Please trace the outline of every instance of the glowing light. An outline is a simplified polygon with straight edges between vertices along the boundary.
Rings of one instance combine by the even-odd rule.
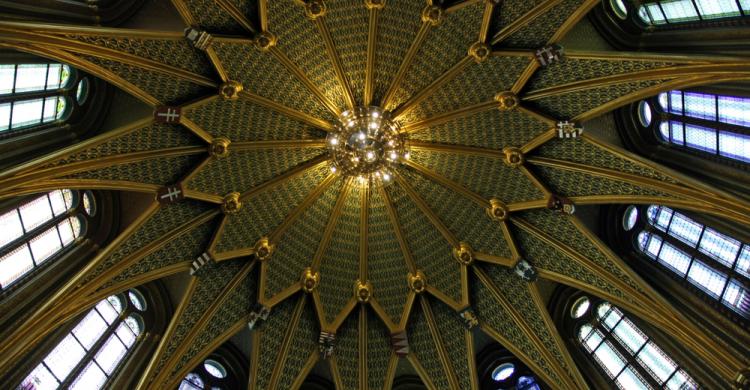
[[[330,142],[331,145],[338,145],[339,141],[337,137],[332,137],[329,142]]]

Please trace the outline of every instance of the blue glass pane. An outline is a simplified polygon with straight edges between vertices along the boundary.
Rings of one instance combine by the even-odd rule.
[[[668,21],[671,22],[680,22],[696,20],[700,20],[698,13],[691,0],[666,0],[661,2],[661,6]]]
[[[685,275],[690,265],[691,257],[677,248],[665,242],[659,254],[659,261],[673,271],[681,276]]]
[[[714,95],[690,92],[686,92],[684,95],[684,115],[692,117],[710,120],[716,120],[716,99]]]
[[[740,16],[741,14],[738,6],[736,0],[696,0],[695,2],[701,15],[706,19],[710,19],[730,17]]]
[[[750,136],[742,134],[740,134],[724,131],[719,131],[719,154],[726,157],[746,162],[750,162]]]
[[[688,244],[693,247],[695,247],[700,237],[702,231],[703,225],[698,223],[687,217],[679,213],[674,213],[671,224],[669,228],[669,234]]]
[[[675,144],[684,146],[685,143],[684,126],[682,122],[674,121],[669,121],[669,128],[670,136],[669,141]]]
[[[715,270],[711,267],[698,260],[695,260],[690,269],[688,275],[688,280],[716,298],[720,297],[726,283],[726,275]]]
[[[683,110],[682,93],[681,91],[669,91],[669,112],[676,114],[683,114]]]
[[[685,124],[685,140],[686,146],[696,149],[708,152],[715,153],[717,146],[717,133],[715,129],[712,129],[690,124]]]
[[[710,228],[707,227],[703,235],[698,249],[702,252],[723,263],[731,268],[733,266],[741,245],[739,241],[718,232]]]
[[[719,121],[726,123],[735,124],[745,126],[750,126],[750,99],[746,98],[727,96],[718,96]]]

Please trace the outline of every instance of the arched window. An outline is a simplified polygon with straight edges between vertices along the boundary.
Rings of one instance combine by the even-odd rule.
[[[0,65],[0,134],[6,134],[11,132],[56,122],[60,122],[67,118],[76,107],[85,102],[89,86],[86,78],[80,79],[68,65],[56,63],[27,63],[23,64],[8,64]]]
[[[641,102],[638,111],[639,120],[643,127],[652,127],[657,130],[659,140],[673,146],[691,151],[713,155],[745,163],[750,162],[750,98],[744,97],[719,95],[699,92],[675,90],[659,94],[657,98]]]
[[[53,191],[43,195],[30,198],[19,206],[0,215],[0,287],[0,293],[24,276],[54,259],[80,237],[85,234],[87,221],[95,212],[95,201],[92,193],[64,189]]]
[[[103,26],[116,26],[126,21],[144,4],[145,0],[48,0],[44,1],[34,0],[15,0],[11,2],[3,2],[0,6],[0,14],[7,18],[30,21],[41,21],[55,23],[67,23]]]
[[[750,2],[746,0],[659,0],[655,1],[647,1],[637,6],[637,13],[639,20],[645,24],[654,26],[708,20],[746,16],[750,15]],[[621,0],[615,2],[624,9],[627,9]]]
[[[638,233],[636,246],[639,251],[673,273],[697,287],[708,296],[720,302],[744,318],[750,318],[750,245],[696,221],[684,214],[664,206],[649,206],[646,210],[646,222]],[[635,213],[642,209],[630,207],[628,212]]]
[[[602,300],[595,305],[588,296],[582,295],[573,304],[569,314],[576,323],[576,339],[580,346],[606,376],[614,386],[623,390],[646,389],[697,389],[697,383],[669,356],[657,345],[634,323],[617,308]]]
[[[144,323],[142,315],[147,308],[145,301],[137,290],[133,290],[129,293],[111,296],[101,301],[82,318],[78,323],[46,356],[21,383],[20,389],[55,389],[60,388],[83,389],[99,389],[104,387],[115,374],[139,340],[144,331]]]
[[[477,356],[477,364],[480,388],[489,390],[504,389],[533,390],[541,390],[541,385],[532,370],[510,352],[499,344],[495,343],[491,343],[483,349]]]
[[[178,390],[226,390],[238,388],[243,388],[247,386],[247,376],[246,369],[247,365],[241,353],[233,346],[229,343],[225,343],[210,355],[201,363],[185,376],[178,387]]]

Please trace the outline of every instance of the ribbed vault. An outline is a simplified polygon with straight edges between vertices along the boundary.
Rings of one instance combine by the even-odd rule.
[[[254,324],[250,388],[289,388],[299,385],[319,359],[327,359],[333,379],[340,388],[388,388],[401,358],[406,360],[429,388],[477,388],[473,336],[480,330],[508,348],[553,388],[567,389],[587,387],[548,315],[535,278],[566,284],[604,298],[664,330],[701,357],[721,376],[732,379],[749,362],[733,351],[720,348],[646,284],[575,217],[561,206],[617,203],[660,204],[701,211],[750,225],[750,205],[594,138],[585,131],[580,137],[559,138],[559,122],[580,123],[660,91],[750,76],[750,62],[743,58],[567,51],[561,61],[539,61],[535,51],[557,44],[598,0],[475,0],[420,3],[414,0],[215,0],[172,0],[190,31],[182,33],[0,22],[0,45],[63,61],[106,80],[154,108],[154,116],[134,119],[127,125],[0,174],[0,199],[57,188],[93,188],[153,193],[153,205],[0,345],[0,367],[9,367],[61,321],[75,317],[107,294],[195,268],[187,292],[139,385],[145,388],[173,388],[195,364],[244,327],[262,304],[271,314]],[[392,184],[370,187],[331,172],[324,138],[341,112],[363,104],[389,109],[409,137],[410,159],[401,161]],[[402,358],[391,347],[391,336],[406,333],[410,352]],[[332,356],[320,352],[320,332],[336,334]],[[472,310],[479,323],[469,330],[460,314]],[[519,266],[528,265],[535,271],[520,277]]]

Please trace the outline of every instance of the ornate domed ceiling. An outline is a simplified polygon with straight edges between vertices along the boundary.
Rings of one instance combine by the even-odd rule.
[[[149,388],[171,388],[210,351],[249,325],[252,330],[251,388],[294,388],[323,359],[340,388],[383,388],[392,382],[398,364],[409,364],[430,388],[477,388],[473,338],[481,331],[509,349],[553,388],[568,389],[587,387],[549,317],[538,286],[540,279],[569,285],[606,299],[664,330],[715,368],[717,373],[731,379],[746,362],[714,343],[641,280],[575,217],[575,206],[617,203],[659,203],[713,214],[749,224],[750,206],[728,195],[643,160],[591,136],[585,122],[615,108],[668,89],[748,76],[748,63],[734,59],[578,51],[559,46],[561,39],[598,2],[589,0],[422,1],[412,0],[315,0],[309,1],[173,0],[188,29],[184,33],[12,23],[0,23],[0,45],[63,61],[108,81],[154,108],[152,115],[0,174],[0,199],[62,187],[135,191],[152,194],[153,202],[141,216],[1,345],[0,366],[19,358],[23,349],[15,341],[42,337],[50,325],[72,317],[108,294],[184,271],[192,274],[186,295],[140,383]]]

